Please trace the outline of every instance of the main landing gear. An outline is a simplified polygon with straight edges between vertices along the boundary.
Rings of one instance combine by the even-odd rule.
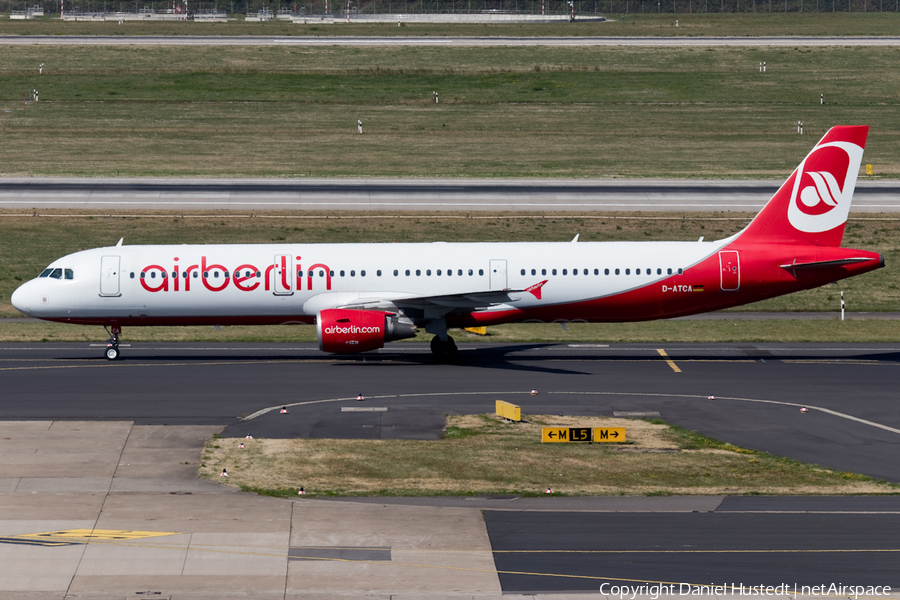
[[[458,355],[458,349],[452,337],[446,335],[446,341],[441,340],[440,336],[436,335],[431,341],[430,346],[432,354],[436,359],[449,362],[455,361]]]
[[[121,333],[121,326],[113,325],[110,329],[106,329],[110,336],[107,342],[107,347],[105,351],[105,355],[108,360],[113,361],[118,359],[120,355],[119,346],[119,336]]]

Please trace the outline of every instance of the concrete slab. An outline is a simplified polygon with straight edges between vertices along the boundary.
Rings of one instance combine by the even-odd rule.
[[[27,493],[18,492],[0,494],[0,504],[3,508],[2,516],[6,519],[14,519],[28,521],[68,520],[85,520],[94,522],[101,510],[107,494],[97,493]]]
[[[96,595],[113,597],[117,593],[119,599],[126,595],[141,598],[212,598],[237,597],[264,600],[284,598],[284,576],[277,577],[230,575],[216,577],[202,576],[136,576],[129,575],[111,576],[86,576],[75,575],[69,589],[69,596],[92,598]],[[160,592],[159,594],[136,594],[145,591]]]
[[[501,590],[485,525],[479,509],[471,509],[378,505],[323,501],[295,501],[291,546],[305,546],[391,547],[392,562],[331,560],[309,561],[291,561],[288,568],[287,596],[316,590],[321,594],[344,594],[359,590],[358,582],[365,581],[367,593],[386,594],[397,592],[427,594],[430,598],[433,593],[485,593],[500,594]]]
[[[241,534],[199,533],[192,535],[183,572],[185,576],[205,575],[214,577],[238,575],[243,576],[269,576],[285,578],[287,570],[287,553],[289,538],[289,531],[274,534]]]
[[[149,576],[181,576],[187,554],[188,536],[178,536],[183,542],[167,537],[164,547],[159,540],[137,540],[123,544],[102,544],[92,543],[87,546],[78,569],[78,577],[115,576],[126,573],[133,577]]]
[[[118,450],[104,453],[75,453],[71,451],[64,453],[56,453],[38,452],[30,454],[13,454],[6,456],[0,465],[0,477],[15,477],[19,476],[65,478],[76,474],[81,477],[112,477],[116,467],[119,454]]]
[[[0,493],[5,492],[11,492],[15,491],[19,483],[20,479],[18,478],[0,478]]]
[[[89,529],[94,526],[95,520],[0,520],[0,536],[14,536],[72,529]]]
[[[112,482],[111,492],[121,493],[132,492],[163,492],[172,494],[201,493],[229,494],[240,493],[238,489],[219,485],[213,482],[199,479],[195,476],[193,479],[171,478],[160,477],[156,478],[124,478],[116,477]]]
[[[283,533],[291,530],[291,503],[282,499],[263,497],[246,494],[213,494],[181,495],[165,493],[149,493],[145,494],[111,494],[104,505],[96,527],[103,529],[123,529],[199,533]]]
[[[79,566],[79,562],[85,550],[85,546],[79,545],[56,547],[27,546],[23,545],[0,544],[0,588],[5,599],[7,591],[33,592],[40,591],[52,591],[65,592]]]
[[[52,492],[50,493],[83,492],[104,493],[108,491],[113,481],[111,477],[33,477],[24,477],[19,480],[16,492],[23,493]]]

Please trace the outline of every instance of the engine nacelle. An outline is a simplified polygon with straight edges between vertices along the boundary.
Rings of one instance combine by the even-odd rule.
[[[415,325],[408,319],[397,314],[383,311],[350,309],[328,309],[320,312],[317,319],[317,336],[320,349],[326,352],[346,354],[357,353],[382,348],[386,342],[413,337],[416,333]]]

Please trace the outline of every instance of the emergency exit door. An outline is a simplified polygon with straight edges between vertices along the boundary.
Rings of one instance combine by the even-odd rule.
[[[490,259],[490,290],[504,290],[508,289],[507,276],[507,261],[504,259]]]
[[[101,256],[100,296],[107,296],[112,297],[120,295],[120,283],[119,279],[120,263],[120,256]]]
[[[274,259],[274,284],[273,289],[275,295],[289,295],[293,294],[293,259],[292,255],[276,255]]]
[[[737,291],[740,286],[740,273],[739,256],[738,251],[719,251],[720,271],[720,286],[722,291]]]

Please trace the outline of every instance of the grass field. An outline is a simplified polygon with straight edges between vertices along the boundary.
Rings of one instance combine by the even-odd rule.
[[[230,476],[223,482],[250,491],[291,497],[303,486],[310,496],[372,495],[463,495],[495,493],[540,496],[549,486],[556,494],[575,495],[743,494],[896,494],[900,488],[860,475],[838,472],[759,452],[746,450],[661,423],[600,417],[526,416],[527,423],[503,423],[490,415],[450,415],[442,441],[297,439],[291,440],[251,440],[214,438],[204,447],[200,476],[222,482],[218,475],[224,467]],[[541,426],[625,427],[628,444],[541,444]]]
[[[0,176],[25,175],[199,176],[534,177],[786,177],[824,131],[834,124],[865,123],[873,126],[865,156],[878,177],[900,177],[899,48],[397,48],[297,47],[222,48],[1,46],[0,57]],[[32,89],[38,89],[40,102],[21,102]],[[806,135],[796,135],[797,120],[804,121]],[[440,105],[430,101],[433,89],[440,93]],[[768,73],[757,72],[760,61],[767,61]],[[356,132],[357,118],[363,122],[364,136]]]
[[[771,4],[758,2],[758,13],[707,14],[703,12],[655,13],[647,2],[644,13],[628,11],[625,21],[620,20],[622,8],[618,2],[616,8],[607,12],[608,22],[532,24],[404,24],[401,28],[393,24],[350,24],[338,22],[332,25],[302,25],[276,21],[257,23],[240,20],[224,23],[170,23],[124,22],[121,26],[116,22],[62,22],[57,19],[44,18],[31,21],[11,21],[0,18],[0,35],[97,35],[116,36],[139,35],[216,36],[224,35],[273,36],[481,36],[493,37],[512,36],[562,37],[607,36],[873,36],[897,35],[900,28],[900,16],[890,2],[882,4],[888,12],[879,12],[877,2],[864,5],[870,12],[864,13],[862,4],[852,12],[814,12],[815,2],[806,2],[806,13],[795,12],[799,6],[796,0],[790,0],[789,14],[777,12],[785,3],[777,1]],[[702,1],[691,4],[693,10],[703,11],[705,5]],[[640,10],[641,3],[631,3],[629,8]],[[609,9],[609,1],[599,4],[601,9]],[[678,8],[687,8],[688,3],[677,3]],[[539,4],[533,4],[534,10],[540,11]]]

